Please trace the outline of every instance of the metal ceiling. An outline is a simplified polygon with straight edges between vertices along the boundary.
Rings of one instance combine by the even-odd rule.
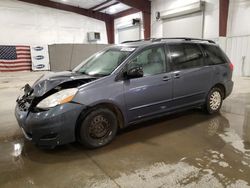
[[[73,6],[82,8],[89,9],[96,11],[99,11],[103,13],[110,14],[110,15],[118,13],[122,11],[127,10],[131,8],[130,6],[126,5],[115,0],[51,0],[51,1]]]
[[[50,0],[52,1],[65,4],[74,6],[88,9],[94,6],[102,3],[106,1],[107,0]]]
[[[114,5],[107,8],[101,11],[101,12],[109,14],[115,14],[123,11],[126,10],[130,9],[131,7],[122,3],[121,3]]]

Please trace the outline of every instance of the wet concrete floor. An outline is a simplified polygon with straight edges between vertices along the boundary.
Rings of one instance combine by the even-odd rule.
[[[10,72],[12,73],[6,72],[7,73],[1,72],[0,75],[0,140],[2,140],[6,138],[11,138],[19,136],[22,134],[17,124],[15,119],[14,112],[17,97],[21,94],[20,88],[22,88],[27,82],[31,85],[43,74],[46,72]]]
[[[32,144],[22,139],[7,139],[0,141],[0,187],[109,187],[181,187],[250,187],[250,123],[245,121],[243,116],[227,113],[222,113],[218,115],[209,116],[198,110],[192,110],[186,112],[139,124],[121,131],[113,142],[107,146],[96,150],[88,150],[76,143],[65,145],[52,150],[43,150],[36,147]]]

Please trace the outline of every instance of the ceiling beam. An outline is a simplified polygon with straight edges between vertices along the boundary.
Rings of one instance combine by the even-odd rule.
[[[115,19],[126,16],[128,16],[128,15],[140,12],[141,11],[135,8],[131,8],[126,10],[125,10],[112,15],[114,18]]]
[[[117,0],[120,2],[129,6],[137,9],[143,12],[151,13],[151,2],[148,0]]]
[[[47,0],[18,0],[24,2],[25,2],[42,6],[46,6],[46,7],[58,9],[66,11],[73,12],[79,14],[96,19],[103,21],[105,21],[113,19],[113,17],[108,14],[103,13],[83,8],[77,7],[74,6],[61,3],[59,3]]]
[[[103,2],[88,9],[93,10],[108,3],[112,1],[113,0],[107,0]]]
[[[95,9],[95,11],[101,11],[106,9],[114,5],[119,4],[119,2],[115,2],[111,4],[100,8],[99,9]]]

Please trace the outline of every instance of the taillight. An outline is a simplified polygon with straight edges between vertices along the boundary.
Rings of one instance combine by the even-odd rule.
[[[234,67],[234,66],[230,61],[229,66],[230,70],[233,71]]]

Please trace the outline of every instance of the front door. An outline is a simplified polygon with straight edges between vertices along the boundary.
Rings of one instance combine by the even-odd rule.
[[[128,63],[127,70],[135,66],[142,66],[144,75],[143,77],[131,79],[124,80],[124,94],[125,100],[127,107],[127,114],[129,122],[132,122],[136,120],[153,115],[166,111],[171,102],[172,96],[172,80],[171,73],[168,72],[164,45],[160,45],[148,48],[141,51]]]

